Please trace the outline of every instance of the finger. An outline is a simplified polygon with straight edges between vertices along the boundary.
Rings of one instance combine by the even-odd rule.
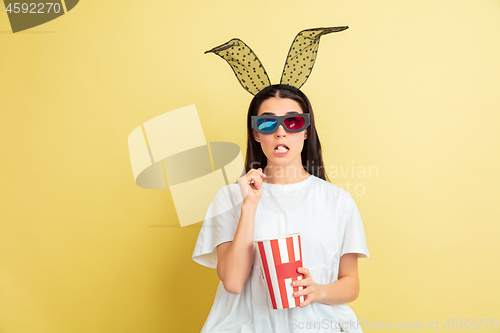
[[[304,302],[300,303],[299,306],[300,307],[302,308],[306,306],[312,302],[312,296],[311,298],[310,296],[306,298]]]
[[[247,182],[249,185],[252,181],[256,184],[254,185],[258,185],[261,180],[259,176],[254,172],[249,172],[247,175]]]
[[[262,183],[262,179],[263,179],[260,173],[256,173],[255,176],[255,181],[258,182],[259,186],[259,188],[262,186],[260,186]]]
[[[296,297],[304,296],[312,294],[314,291],[314,289],[311,285],[311,287],[305,288],[299,291],[293,293],[293,296]]]
[[[261,187],[262,181],[260,177],[261,176],[255,175],[251,175],[249,178],[249,186],[253,181],[253,185],[256,189],[260,189]]]
[[[301,281],[302,283],[306,283],[308,285],[312,283],[309,281],[312,281],[311,275],[307,274],[302,274],[304,275],[301,280],[297,280],[297,281]]]
[[[256,169],[251,169],[251,171],[255,171],[255,172],[259,177],[263,178],[268,177],[263,173],[262,168],[257,168],[259,169],[254,170]]]
[[[292,282],[292,286],[295,287],[301,286],[305,286],[309,285],[309,284],[308,280],[304,279],[300,280],[297,280]]]
[[[310,276],[309,270],[307,268],[303,267],[300,267],[296,270],[300,273],[304,274],[306,277],[306,279],[309,275]]]
[[[293,295],[294,297],[310,295],[310,294],[314,293],[315,289],[314,286],[310,286],[308,287],[303,289],[299,291],[294,292]]]
[[[309,295],[313,293],[314,293],[315,289],[314,286],[308,286],[308,287],[302,290],[303,292],[304,290],[304,295]]]

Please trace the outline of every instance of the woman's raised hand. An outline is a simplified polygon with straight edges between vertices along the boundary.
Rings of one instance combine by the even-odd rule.
[[[243,199],[243,203],[248,203],[253,205],[257,205],[261,197],[262,191],[262,179],[267,176],[262,172],[262,167],[257,169],[250,169],[247,174],[239,178],[238,181],[242,195]]]

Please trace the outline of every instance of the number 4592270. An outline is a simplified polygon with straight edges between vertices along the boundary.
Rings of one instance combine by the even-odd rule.
[[[10,3],[5,10],[9,13],[27,13],[36,14],[51,13],[51,11],[54,13],[58,13],[61,11],[61,7],[59,3],[14,3]]]
[[[475,319],[477,320],[471,319],[460,319],[459,323],[458,324],[458,319],[452,319],[451,322],[451,326],[450,323],[450,319],[448,319],[443,326],[444,327],[450,329],[456,329],[460,326],[461,329],[483,329],[482,324],[483,324],[483,320],[486,323],[486,327],[483,328],[487,329],[491,321],[491,328],[495,329],[498,328],[498,320],[496,319]],[[474,326],[475,321],[476,325]]]

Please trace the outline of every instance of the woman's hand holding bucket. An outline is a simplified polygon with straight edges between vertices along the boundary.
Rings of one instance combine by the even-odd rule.
[[[303,267],[300,267],[296,270],[304,275],[304,279],[292,282],[292,287],[297,287],[302,286],[304,289],[294,292],[293,296],[296,297],[305,296],[305,301],[299,304],[299,307],[303,308],[309,304],[317,301],[318,295],[321,291],[320,285],[314,282],[309,272],[309,270]]]

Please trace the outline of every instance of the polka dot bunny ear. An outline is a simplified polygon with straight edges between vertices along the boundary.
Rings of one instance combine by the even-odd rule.
[[[280,83],[291,85],[299,89],[307,80],[310,75],[316,59],[317,52],[319,45],[320,37],[329,33],[342,31],[348,29],[348,26],[339,26],[341,27],[317,28],[304,30],[298,33],[293,42],[290,48],[282,74]]]
[[[318,28],[303,30],[297,34],[290,48],[282,74],[280,83],[289,85],[299,88],[306,82],[313,68],[316,58],[320,37],[329,33],[342,31],[348,28],[347,26],[340,26],[338,27]],[[204,53],[215,53],[228,62],[232,68],[241,85],[249,92],[254,95],[266,87],[271,85],[269,78],[262,64],[254,52],[240,39],[235,38]]]
[[[236,38],[205,52],[205,54],[212,52],[218,55],[222,58],[227,61],[232,68],[241,85],[249,92],[254,95],[271,84],[268,76],[262,64],[255,53],[242,41]]]

